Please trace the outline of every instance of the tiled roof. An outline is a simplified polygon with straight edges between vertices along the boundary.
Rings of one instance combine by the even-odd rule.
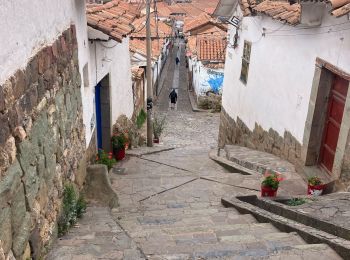
[[[218,23],[214,20],[207,14],[206,13],[202,13],[202,14],[198,16],[193,18],[191,17],[186,18],[184,24],[184,32],[189,32],[196,29],[204,26],[208,24],[212,24],[213,26],[218,27],[223,30],[226,31],[227,31],[227,26],[223,24]]]
[[[331,3],[333,10],[331,13],[333,15],[337,17],[343,16],[344,15],[350,13],[350,0],[330,0],[329,2]]]
[[[144,69],[139,67],[133,67],[132,69],[131,67],[132,76],[134,79],[138,79],[142,78],[142,76],[144,73]]]
[[[285,1],[279,0],[275,1],[271,0],[266,0],[258,4],[257,4],[255,0],[239,0],[239,3],[244,16],[248,16],[255,12],[263,13],[275,19],[283,21],[293,25],[300,23],[301,17],[301,4],[299,3],[292,4],[292,5]],[[326,3],[330,3],[332,7],[332,11],[331,14],[337,17],[339,17],[350,13],[350,0],[325,0]],[[312,0],[302,0],[302,2],[312,2]]]
[[[295,4],[291,5],[287,2],[277,1],[273,1],[267,0],[253,7],[254,11],[260,12],[272,17],[274,19],[281,20],[293,25],[297,24],[300,22],[301,10],[300,4]]]
[[[158,36],[157,33],[156,27],[157,29],[155,18],[153,13],[151,16],[150,24],[151,30],[151,37],[155,37],[159,36],[161,38],[169,37],[170,36],[172,32],[172,28],[164,22],[160,21],[158,21]],[[134,25],[135,30],[131,35],[131,37],[142,38],[146,37],[146,25],[145,27],[146,21],[146,16],[143,16],[133,22],[133,27]]]
[[[96,4],[91,5],[87,5],[87,19],[88,25],[95,29],[99,30],[108,35],[113,39],[121,43],[123,37],[124,37],[132,32],[134,28],[131,23],[139,16],[139,12],[132,5],[127,3],[120,0],[114,0],[105,4],[96,5]]]
[[[129,42],[129,47],[131,52],[135,52],[140,54],[144,56],[147,56],[146,41],[147,40],[133,38]],[[160,54],[163,47],[164,42],[165,41],[161,39],[157,40],[158,39],[153,39],[152,42],[152,58],[156,60]]]
[[[213,37],[207,38],[209,37],[198,37],[197,40],[197,45],[198,59],[203,61],[223,61],[225,60],[226,48],[227,42],[226,44],[226,39],[222,38]]]

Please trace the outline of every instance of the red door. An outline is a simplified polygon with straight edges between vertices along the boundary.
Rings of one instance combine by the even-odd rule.
[[[327,116],[324,129],[323,138],[320,154],[320,165],[329,173],[331,173],[334,161],[335,153],[337,145],[345,104],[349,83],[348,81],[337,76],[335,76],[334,79],[329,98]]]

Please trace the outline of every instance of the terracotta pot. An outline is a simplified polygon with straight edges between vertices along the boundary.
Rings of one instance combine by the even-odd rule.
[[[313,186],[313,185],[308,184],[307,194],[309,195],[318,196],[322,195],[324,188],[325,190],[325,186],[324,184],[318,185]]]
[[[159,143],[159,138],[154,138],[153,141],[155,143]]]
[[[267,186],[261,186],[261,197],[276,197],[278,188],[276,189],[272,189],[271,187]]]
[[[115,159],[119,161],[124,159],[125,157],[125,148],[118,148],[120,149],[115,149],[114,151]]]

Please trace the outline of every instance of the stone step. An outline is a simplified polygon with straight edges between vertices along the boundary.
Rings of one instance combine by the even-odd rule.
[[[250,248],[255,247],[268,249],[272,249],[303,244],[306,242],[302,239],[295,233],[282,233],[282,232],[262,234],[257,235],[251,234],[240,235],[224,236],[217,236],[215,232],[201,232],[201,233],[170,235],[161,234],[157,233],[153,233],[146,241],[142,239],[136,241],[142,246],[151,246],[157,244],[161,241],[163,245],[167,245],[171,247],[179,246],[178,252],[181,252],[181,247],[191,245],[195,246],[198,245],[205,244],[209,246],[213,246],[216,244],[236,244],[243,244],[249,246]],[[168,250],[165,247],[164,250]]]
[[[217,217],[208,217],[204,216],[202,217],[198,217],[194,216],[185,218],[180,218],[168,216],[152,217],[142,217],[135,219],[121,219],[117,222],[126,230],[130,232],[143,233],[150,233],[154,231],[163,230],[167,231],[168,230],[181,230],[188,231],[200,229],[205,231],[206,229],[211,230],[223,230],[227,229],[230,230],[233,226],[242,225],[253,224],[257,224],[256,220],[253,216],[248,214],[249,215],[237,215]],[[263,223],[258,225],[264,225]]]
[[[194,225],[196,224],[180,227],[166,227],[152,228],[146,229],[141,226],[133,227],[129,229],[126,229],[130,236],[138,241],[142,241],[143,238],[157,237],[164,236],[164,237],[171,236],[199,236],[202,234],[206,234],[210,233],[215,234],[215,237],[226,237],[240,235],[252,235],[258,238],[262,235],[270,233],[275,233],[279,231],[275,227],[268,223],[251,223],[249,224],[243,224],[221,225]],[[125,229],[125,226],[122,227]]]
[[[156,254],[151,253],[147,255],[147,252],[152,252],[146,249],[147,258],[151,260],[174,260],[174,259],[178,260],[183,259],[183,260],[194,259],[204,259],[208,260],[213,259],[217,260],[220,259],[229,259],[250,260],[254,259],[279,260],[326,260],[330,259],[335,260],[341,259],[329,246],[322,244],[299,245],[279,247],[272,249],[264,248],[257,246],[247,246],[235,244],[230,245],[218,245],[211,247],[212,246],[203,245],[196,247],[191,246],[184,248],[188,251],[183,253],[180,251],[169,252]]]

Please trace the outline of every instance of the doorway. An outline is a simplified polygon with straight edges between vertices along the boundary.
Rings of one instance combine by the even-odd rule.
[[[102,149],[106,152],[111,152],[111,118],[110,95],[109,77],[107,74],[95,87],[95,102],[96,124],[96,128],[97,148]]]
[[[321,147],[319,161],[320,166],[329,174],[333,173],[332,172],[336,150],[340,131],[348,89],[349,83],[348,81],[336,75],[334,75],[333,81],[329,95],[328,102],[328,106],[323,133],[323,137]]]

